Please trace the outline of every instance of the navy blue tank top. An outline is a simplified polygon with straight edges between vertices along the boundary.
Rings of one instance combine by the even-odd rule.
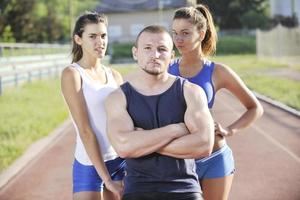
[[[195,170],[195,163],[194,159],[179,159],[172,157],[166,156],[156,153],[152,153],[152,154],[138,158],[126,158],[126,170],[127,174],[124,180],[125,186],[124,193],[149,192],[199,192],[200,190],[197,177]],[[135,127],[139,127],[148,130],[162,127],[170,124],[184,122],[184,116],[186,109],[186,104],[183,92],[184,79],[177,77],[172,86],[162,93],[157,95],[146,96],[140,93],[133,88],[130,83],[127,82],[120,86],[126,97],[127,105],[127,110],[133,121]]]
[[[215,93],[214,87],[212,81],[212,76],[214,69],[214,63],[210,61],[206,60],[205,59],[203,67],[199,72],[198,74],[193,77],[186,79],[193,83],[198,85],[203,88],[204,92],[205,91],[208,103],[208,107],[211,109],[214,103]],[[179,59],[178,59],[173,62],[175,63],[170,64],[168,71],[171,74],[177,76],[182,76],[180,75],[179,66]]]

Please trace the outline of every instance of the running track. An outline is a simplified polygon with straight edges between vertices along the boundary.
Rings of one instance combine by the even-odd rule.
[[[253,125],[239,134],[227,140],[234,152],[236,167],[236,172],[234,181],[230,196],[230,200],[300,200],[300,118],[262,102],[265,111],[264,116]],[[72,159],[74,148],[74,132],[72,127],[68,126],[64,132],[50,145],[49,145],[17,175],[7,184],[0,189],[0,200],[65,200],[72,199],[71,188],[71,171]],[[244,111],[241,105],[236,105],[230,95],[226,93],[222,93],[218,95],[215,107],[213,113],[216,119],[220,122],[226,124],[235,118]]]

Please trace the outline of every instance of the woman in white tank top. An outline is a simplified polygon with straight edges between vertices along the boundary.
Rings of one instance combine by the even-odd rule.
[[[123,81],[121,75],[116,71],[102,65],[101,61],[105,54],[107,46],[107,20],[105,16],[92,12],[87,12],[80,16],[76,22],[73,34],[73,46],[72,51],[73,59],[72,64],[64,69],[62,73],[61,84],[62,92],[71,114],[77,135],[74,164],[73,165],[73,199],[100,199],[104,196],[104,199],[120,199],[122,191],[121,181],[124,175],[124,160],[118,157],[108,140],[106,133],[106,117],[104,107],[104,101],[107,95],[117,88]]]

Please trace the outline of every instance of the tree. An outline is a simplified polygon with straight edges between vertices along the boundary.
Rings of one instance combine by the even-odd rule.
[[[94,10],[99,2],[99,0],[87,0],[83,1],[77,0],[0,0],[0,36],[2,41],[6,41],[27,42],[70,42],[70,33],[74,22],[73,18],[86,10]],[[70,15],[70,8],[73,7],[73,13]]]
[[[223,1],[217,0],[198,0],[197,3],[202,3],[208,5],[213,14],[214,19],[217,26],[221,29],[230,29],[253,28],[258,28],[252,26],[262,26],[266,24],[264,23],[260,24],[248,23],[249,16],[254,18],[250,19],[256,21],[257,19],[261,20],[262,18],[267,19],[266,14],[266,9],[268,5],[268,0],[221,0]]]
[[[2,36],[5,29],[8,25],[11,29],[11,30],[13,37],[14,38],[18,41],[22,41],[24,37],[24,27],[30,24],[30,14],[28,13],[32,12],[34,6],[35,0],[20,0],[16,1],[12,0],[5,0],[0,2],[2,3],[0,4],[1,8],[0,29],[0,35]]]

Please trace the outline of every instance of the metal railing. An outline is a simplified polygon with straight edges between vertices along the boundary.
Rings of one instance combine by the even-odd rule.
[[[16,87],[22,83],[26,82],[30,82],[36,79],[40,79],[51,76],[58,76],[63,68],[68,65],[71,61],[70,53],[70,45],[54,44],[39,44],[17,43],[16,44],[10,43],[0,43],[0,96],[3,92],[9,86]]]
[[[10,57],[9,59],[0,58],[0,95],[2,94],[4,89],[10,86],[16,87],[20,84],[26,82],[30,82],[36,79],[40,79],[51,76],[59,76],[63,68],[68,65],[71,61],[70,56],[66,54],[54,54],[56,55],[40,56],[24,56],[22,60],[18,56],[14,62],[14,57]]]
[[[70,52],[70,45],[62,44],[55,44],[35,43],[0,43],[0,57],[5,57],[23,55],[21,56],[36,54],[43,55],[55,53],[65,53]]]

